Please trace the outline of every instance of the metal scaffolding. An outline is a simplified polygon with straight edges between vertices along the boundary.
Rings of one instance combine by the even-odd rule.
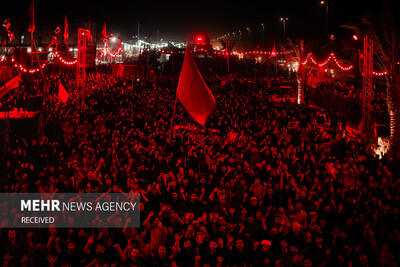
[[[368,130],[373,124],[371,114],[373,108],[371,104],[372,98],[374,93],[373,90],[373,44],[366,35],[364,39],[363,68],[363,93],[362,114],[363,130]]]

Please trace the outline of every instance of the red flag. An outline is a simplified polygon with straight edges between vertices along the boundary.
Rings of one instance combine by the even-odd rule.
[[[90,42],[92,39],[91,24],[91,17],[89,17],[88,28],[88,38]]]
[[[32,35],[35,30],[35,24],[34,7],[34,0],[32,0],[31,3],[29,10],[29,15],[30,17],[28,29],[28,32],[31,32]]]
[[[104,22],[104,26],[102,31],[102,35],[104,39],[107,39],[106,22]]]
[[[8,32],[11,25],[10,19],[8,18],[4,21],[3,26],[4,27],[5,27]]]
[[[225,55],[223,56],[227,57],[228,55],[228,40],[227,38],[226,42]]]
[[[64,33],[63,35],[64,39],[64,43],[68,46],[69,33],[68,24],[67,17],[65,14],[64,25]]]
[[[273,48],[271,52],[270,58],[275,57],[277,57],[277,54],[275,42],[274,43]]]
[[[19,74],[10,80],[3,86],[0,89],[0,99],[4,97],[8,92],[15,88],[19,87],[19,83],[21,80],[21,75],[19,72]]]
[[[203,79],[200,73],[188,43],[183,64],[181,72],[177,89],[177,97],[183,105],[187,111],[193,118],[197,122],[204,127],[208,116],[214,111],[216,107],[216,103],[213,95]]]
[[[59,83],[59,91],[58,96],[59,102],[64,103],[68,100],[69,96],[69,95],[64,87],[61,82],[60,80]]]

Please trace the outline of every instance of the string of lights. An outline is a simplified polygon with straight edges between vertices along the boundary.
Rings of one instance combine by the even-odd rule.
[[[15,63],[15,59],[13,57],[11,60],[14,64],[14,66],[15,68],[19,68],[21,72],[32,74],[36,73],[40,71],[40,69],[42,69],[47,65],[46,63],[42,63],[38,68],[35,68],[29,69],[23,66],[23,65],[16,62],[15,64],[14,61]]]
[[[348,71],[352,69],[353,69],[353,65],[345,66],[342,65],[337,59],[334,53],[332,52],[326,60],[321,63],[317,63],[317,62],[313,57],[311,53],[308,54],[305,61],[300,64],[305,65],[309,62],[310,60],[312,64],[322,67],[326,65],[332,60],[338,68],[344,71]]]
[[[252,26],[243,27],[236,31],[230,32],[232,33],[227,33],[223,35],[219,36],[212,40],[212,41],[225,40],[228,38],[237,38],[241,39],[244,33],[246,33],[250,35],[252,32],[256,32],[260,30],[260,31],[264,32],[265,30],[265,28],[264,23],[260,23]]]
[[[303,63],[302,61],[301,63],[303,65],[310,63],[321,67],[325,66],[332,60],[338,68],[344,71],[348,71],[353,69],[353,65],[346,66],[342,65],[336,57],[333,51],[324,62],[318,63],[310,52]],[[247,55],[258,56],[270,56],[272,51],[258,50],[253,50],[242,52],[232,51],[227,54],[230,56],[237,56],[242,58]],[[111,52],[107,45],[104,46],[100,55],[97,59],[107,56],[114,58],[124,52],[120,46],[115,53]],[[29,69],[18,63],[14,63],[15,59],[13,57],[11,61],[15,64],[14,67],[19,68],[22,72],[27,73],[36,73],[41,69],[35,68]],[[77,59],[71,60],[66,60],[60,55],[58,51],[55,51],[54,54],[57,59],[65,65],[73,65],[77,63]],[[160,50],[158,51],[164,54],[184,54],[186,51]],[[380,77],[388,75],[387,71],[378,72],[374,70],[373,75]],[[216,50],[212,51],[216,55],[226,55],[226,51]],[[209,50],[202,49],[194,49],[195,52],[205,52]],[[290,52],[277,52],[278,55],[284,55]],[[0,62],[3,62],[7,59],[4,56],[0,58]],[[47,63],[43,63],[40,68],[44,68]]]
[[[106,37],[104,40],[104,48],[100,51],[102,51],[99,57],[99,58],[109,56],[113,58],[114,58],[122,53],[121,42],[119,42],[119,45],[117,51],[115,53],[111,52],[109,48],[108,47],[108,40]]]
[[[108,48],[108,46],[106,50],[106,55],[110,56],[114,58],[119,55],[122,51],[123,50],[119,47],[117,51],[114,53],[111,52]]]
[[[388,75],[387,71],[379,72],[373,71],[373,75],[376,76],[384,76]]]
[[[271,55],[271,51],[267,51],[255,50],[254,51],[250,51],[242,52],[232,51],[228,53],[228,55],[232,56],[241,56],[250,55],[261,56],[263,55],[268,56],[266,55]],[[166,54],[183,54],[186,52],[184,51],[180,51],[164,50],[160,50],[161,53]],[[224,55],[227,53],[224,51],[215,51],[214,49],[213,53],[217,55]],[[194,49],[194,52],[205,52],[208,50],[204,49]],[[277,52],[278,55],[283,55],[289,53],[287,52]]]
[[[337,67],[338,67],[342,70],[347,71],[351,70],[353,67],[352,65],[346,67],[340,64],[340,63],[337,59],[334,53],[331,53],[329,57],[323,62],[321,63],[317,63],[315,59],[313,58],[311,53],[309,54],[308,54],[304,62],[300,63],[304,65],[305,65],[309,62],[310,62],[315,65],[322,67],[329,63],[330,60],[333,60]],[[376,76],[383,76],[388,75],[387,71],[377,72],[378,71],[373,71],[373,75]]]
[[[67,65],[73,65],[77,63],[77,59],[70,61],[66,60],[62,57],[61,56],[58,52],[59,51],[55,51],[54,55],[55,53],[55,55],[58,59],[59,60],[64,64]]]

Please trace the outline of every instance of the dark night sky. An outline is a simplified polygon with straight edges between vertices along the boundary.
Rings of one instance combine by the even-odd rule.
[[[96,1],[91,0],[87,1],[68,0],[62,1],[35,0],[37,30],[45,34],[58,26],[62,27],[64,14],[68,15],[70,26],[70,33],[83,24],[91,16],[92,22],[97,23],[96,31],[100,32],[105,19],[109,31],[118,33],[126,38],[135,35],[137,31],[137,22],[141,23],[141,36],[146,35],[155,39],[158,28],[159,36],[165,39],[186,40],[193,32],[203,31],[209,34],[211,38],[230,32],[237,31],[248,26],[252,29],[254,35],[261,34],[261,23],[265,23],[265,40],[272,40],[282,36],[282,25],[278,18],[282,16],[288,17],[287,34],[294,37],[312,36],[320,34],[325,21],[324,10],[320,4],[320,0],[300,0],[294,1],[288,0],[266,1],[261,2],[249,1],[208,1],[210,0],[181,2],[171,1],[138,1],[134,0]],[[333,30],[340,24],[356,20],[367,12],[378,12],[383,4],[380,0],[367,1],[351,0],[329,0],[329,26]],[[2,21],[7,17],[13,20],[14,27],[27,28],[28,22],[27,13],[31,0],[9,0],[1,4],[0,17]]]

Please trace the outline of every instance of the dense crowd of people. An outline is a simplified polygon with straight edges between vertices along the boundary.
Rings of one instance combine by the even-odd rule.
[[[356,103],[362,103],[363,99],[363,90],[361,86],[346,82],[342,81],[334,80],[332,81],[328,81],[318,84],[316,89],[324,94],[329,95],[336,95],[341,97],[346,100],[352,101]],[[370,96],[370,103],[374,108],[374,112],[384,112],[387,110],[386,101],[387,94],[386,89],[386,83],[381,79],[377,81],[377,85],[374,85]]]
[[[346,138],[336,115],[286,101],[276,103],[273,96],[282,93],[275,82],[256,82],[242,78],[212,75],[205,78],[216,99],[217,109],[208,119],[206,128],[198,127],[178,102],[172,132],[170,126],[178,77],[160,78],[154,81],[116,77],[99,73],[89,75],[84,95],[74,89],[73,75],[53,75],[48,78],[43,114],[48,128],[55,124],[62,124],[62,138],[55,138],[53,129],[48,129],[35,140],[10,138],[5,147],[1,162],[0,181],[0,192],[124,192],[139,193],[141,197],[140,210],[141,224],[140,228],[60,229],[1,229],[0,255],[4,266],[299,266],[399,266],[399,205],[400,187],[397,167],[388,157],[378,160],[362,140]],[[59,79],[71,95],[66,104],[58,103],[57,96]]]

